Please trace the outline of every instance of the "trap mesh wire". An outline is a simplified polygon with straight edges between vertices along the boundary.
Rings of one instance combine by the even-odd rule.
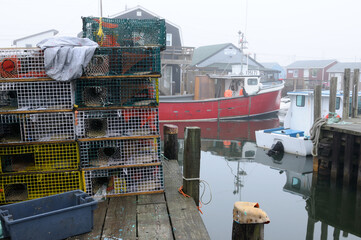
[[[84,169],[94,167],[98,167],[135,165],[158,163],[160,162],[160,138],[149,138],[147,139],[140,139],[118,140],[109,140],[95,141],[79,142],[81,168]]]
[[[84,191],[84,186],[82,180],[82,175],[80,171],[68,171],[66,172],[59,172],[41,173],[5,175],[0,175],[0,204],[5,204],[27,200],[48,196],[61,193],[68,191],[79,189]]]
[[[47,82],[12,82],[0,83],[0,110],[26,110],[49,109],[72,109],[73,105],[72,91],[72,87],[70,82]]]
[[[117,169],[84,171],[85,180],[86,192],[91,195],[96,196],[107,196],[124,194],[135,193],[141,193],[157,191],[164,190],[163,172],[162,165],[156,165],[158,166],[142,167],[123,168]]]
[[[0,167],[1,173],[29,172],[32,171],[43,171],[66,170],[75,170],[79,169],[79,151],[76,141],[71,143],[32,145],[24,145],[0,146],[0,157],[1,163]]]
[[[91,60],[87,66],[84,71],[84,76],[107,76],[130,75],[138,75],[155,74],[159,74],[161,70],[160,49],[157,47],[143,47],[139,48],[129,47],[115,47],[113,48],[105,47],[96,50]]]
[[[102,47],[137,46],[159,46],[163,51],[166,46],[166,28],[164,19],[127,19],[105,18],[101,18],[102,26],[102,30],[104,34],[103,39],[97,35],[99,30],[100,19],[93,17],[82,17],[83,25],[83,37],[88,38],[96,42]]]
[[[115,106],[119,107],[128,106],[157,106],[158,86],[158,79],[154,78],[127,78],[125,79],[78,79],[75,83],[75,104],[81,107],[108,107]]]
[[[2,48],[0,51],[0,78],[31,78],[48,77],[45,73],[44,66],[44,56],[43,51],[39,48],[33,48],[21,49],[17,48],[7,49]]]
[[[74,114],[71,112],[57,112],[55,113],[40,113],[18,114],[6,114],[0,115],[0,143],[21,142],[50,141],[69,140],[75,140],[74,127]]]
[[[76,111],[75,115],[76,134],[79,139],[84,138],[109,137],[141,136],[155,135],[159,135],[159,127],[158,108],[128,108],[130,109],[108,110],[86,111]]]

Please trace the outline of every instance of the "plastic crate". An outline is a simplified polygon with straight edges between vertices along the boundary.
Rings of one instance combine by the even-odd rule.
[[[166,47],[166,28],[164,19],[126,19],[106,18],[102,18],[102,28],[104,35],[102,40],[98,35],[100,19],[93,17],[83,17],[83,37],[98,42],[99,45],[105,47],[134,46],[159,46],[163,51]]]
[[[74,130],[74,112],[55,112],[53,113],[39,113],[17,114],[6,114],[0,115],[0,143],[24,142],[47,141],[73,140],[75,139]]]
[[[75,116],[76,128],[76,134],[79,139],[88,138],[115,137],[138,136],[159,135],[159,127],[158,108],[128,108],[130,109],[108,110],[86,111],[77,111]]]
[[[80,107],[112,107],[135,106],[158,106],[158,79],[154,78],[128,78],[124,79],[78,79],[75,83],[75,103]]]
[[[79,152],[77,142],[72,142],[70,143],[47,144],[21,145],[0,145],[0,158],[1,162],[0,169],[0,173],[9,173],[24,172],[43,171],[66,170],[75,170],[79,169]]]
[[[117,169],[84,171],[86,190],[87,194],[93,195],[97,197],[102,196],[107,196],[129,194],[137,194],[164,190],[163,170],[162,165],[155,165],[157,166],[139,167],[121,168]]]
[[[76,190],[38,199],[22,202],[0,207],[0,215],[3,232],[4,237],[11,237],[12,240],[21,240],[25,239],[32,240],[36,240],[40,239],[45,240],[53,240],[62,239],[91,231],[93,227],[93,212],[97,206],[97,202],[87,194],[79,190]]]
[[[107,47],[103,47],[96,50],[91,60],[87,66],[84,71],[84,76],[114,76],[139,75],[160,74],[161,70],[161,64],[160,49],[157,47],[142,47],[138,48],[132,47],[117,47],[111,48]]]
[[[97,167],[119,166],[149,164],[160,162],[160,138],[147,138],[145,139],[138,139],[116,140],[109,140],[93,141],[79,142],[81,165],[82,169]]]
[[[6,204],[18,202],[33,199],[39,198],[78,189],[84,190],[82,175],[80,171],[65,171],[63,172],[60,171],[56,172],[33,173],[21,174],[4,174],[0,175],[0,204]]]
[[[71,82],[42,81],[43,82],[12,82],[0,83],[0,111],[20,110],[25,111],[23,110],[64,109],[72,109],[73,105],[72,91]]]

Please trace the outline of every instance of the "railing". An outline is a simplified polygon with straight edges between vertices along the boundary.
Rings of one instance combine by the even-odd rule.
[[[167,59],[172,59],[179,60],[177,59],[191,60],[193,55],[194,49],[194,47],[181,47],[171,46],[167,46],[165,50],[161,52],[161,57]]]

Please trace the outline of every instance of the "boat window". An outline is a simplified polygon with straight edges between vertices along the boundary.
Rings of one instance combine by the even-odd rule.
[[[305,105],[305,96],[299,95],[297,96],[296,97],[296,106],[299,107],[304,107]]]
[[[299,189],[300,189],[301,185],[301,182],[299,178],[293,177],[292,180],[292,188]]]
[[[335,109],[338,110],[340,109],[340,103],[341,99],[342,98],[338,97],[336,99],[336,105]]]
[[[247,84],[250,85],[257,85],[258,83],[258,82],[257,78],[250,78],[247,80]]]

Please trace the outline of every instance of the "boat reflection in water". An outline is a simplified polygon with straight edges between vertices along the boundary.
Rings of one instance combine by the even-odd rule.
[[[183,131],[186,126],[200,126],[202,138],[201,167],[201,179],[209,182],[212,192],[212,198],[211,203],[202,207],[203,214],[202,218],[212,239],[231,239],[233,205],[235,201],[244,201],[259,202],[262,209],[266,211],[270,218],[271,223],[265,226],[265,239],[308,239],[342,239],[361,239],[361,195],[350,189],[342,188],[342,184],[331,183],[329,177],[321,174],[313,176],[313,159],[289,154],[271,157],[267,155],[267,151],[256,147],[254,130],[276,127],[280,124],[277,118],[263,120],[251,121],[226,121],[183,123],[178,122],[170,124],[178,125],[179,131],[179,159],[181,163],[183,150]],[[206,188],[205,201],[209,200],[208,195],[209,190]]]

